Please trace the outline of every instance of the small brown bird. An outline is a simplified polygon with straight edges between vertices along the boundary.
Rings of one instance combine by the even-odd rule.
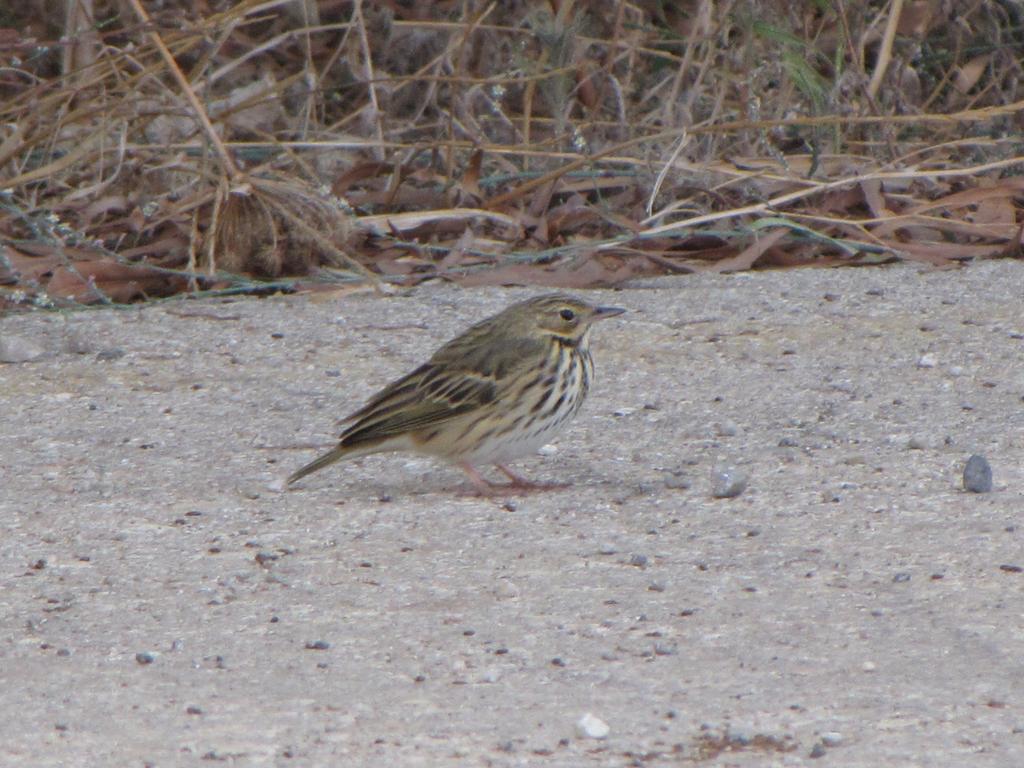
[[[505,489],[541,488],[510,471],[505,462],[533,453],[553,438],[579,410],[593,381],[593,364],[589,348],[591,326],[598,320],[619,315],[626,310],[612,307],[596,307],[570,295],[550,294],[520,302],[479,323],[437,350],[429,361],[376,394],[368,403],[343,421],[352,423],[342,434],[338,446],[290,475],[288,485],[338,460],[389,451],[405,451],[443,459],[461,466],[481,494],[486,495]],[[482,477],[473,465],[490,463],[512,480],[510,485],[493,484]]]

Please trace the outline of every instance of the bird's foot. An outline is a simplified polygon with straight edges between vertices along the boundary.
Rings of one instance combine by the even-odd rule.
[[[515,473],[506,466],[501,464],[494,465],[512,481],[506,484],[496,483],[486,480],[474,467],[464,462],[459,465],[470,479],[473,485],[473,490],[470,495],[489,497],[505,495],[509,493],[524,494],[534,492],[563,489],[569,487],[570,483],[537,483],[529,480]]]
[[[511,480],[510,484],[498,487],[510,488],[525,491],[538,491],[564,489],[571,486],[571,483],[540,483],[529,480],[514,472],[505,465],[501,464],[494,465]]]

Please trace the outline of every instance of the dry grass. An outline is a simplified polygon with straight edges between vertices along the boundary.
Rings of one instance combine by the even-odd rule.
[[[267,290],[319,284],[387,281],[405,284],[432,278],[577,286],[610,285],[638,275],[807,265],[857,265],[902,258],[949,266],[976,258],[1020,257],[1021,238],[1024,9],[1009,0],[747,1],[505,3],[288,1],[146,5],[137,0],[37,0],[0,9],[0,305],[136,300],[188,290]]]

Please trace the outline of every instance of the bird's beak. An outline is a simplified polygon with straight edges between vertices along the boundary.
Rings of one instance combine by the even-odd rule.
[[[597,307],[594,311],[592,318],[595,321],[620,315],[627,311],[623,308],[613,307]]]

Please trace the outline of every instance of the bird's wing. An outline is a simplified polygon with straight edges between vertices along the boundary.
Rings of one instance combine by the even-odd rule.
[[[493,377],[461,369],[435,365],[432,361],[393,383],[376,395],[362,408],[347,419],[354,423],[341,436],[342,444],[351,445],[366,441],[375,441],[444,423],[493,401],[496,395],[497,387]]]
[[[365,406],[344,421],[353,423],[341,436],[342,445],[379,441],[416,430],[437,426],[496,400],[529,360],[536,357],[541,341],[505,333],[498,316],[478,324],[438,349],[429,361],[404,377],[394,382],[373,397]]]

